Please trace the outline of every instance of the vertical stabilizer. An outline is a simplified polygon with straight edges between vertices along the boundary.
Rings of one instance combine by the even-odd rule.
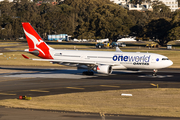
[[[29,47],[29,52],[37,56],[42,57],[40,58],[52,59],[52,57],[49,51],[50,50],[54,48],[52,48],[45,43],[35,30],[31,25],[30,23],[26,22],[22,22],[22,24],[24,31]]]

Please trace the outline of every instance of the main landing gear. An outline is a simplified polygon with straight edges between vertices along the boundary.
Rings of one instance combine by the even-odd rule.
[[[92,71],[85,71],[81,74],[86,75],[94,75],[94,72]]]
[[[153,76],[157,76],[157,71],[159,70],[154,69],[153,72]]]
[[[96,67],[95,65],[88,65],[87,68],[88,66],[88,70],[83,72],[82,74],[85,75],[94,75],[94,71]]]

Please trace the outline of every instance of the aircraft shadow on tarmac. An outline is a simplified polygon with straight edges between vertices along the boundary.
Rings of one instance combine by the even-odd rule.
[[[0,69],[9,70],[21,70],[22,72],[8,73],[1,73],[0,75],[7,75],[10,77],[31,77],[39,78],[37,77],[44,78],[58,78],[77,79],[94,79],[113,80],[122,80],[141,81],[157,81],[180,82],[180,74],[178,73],[159,72],[157,76],[152,76],[152,72],[131,71],[112,71],[114,72],[110,75],[100,74],[96,72],[94,72],[96,73],[92,76],[81,75],[84,70],[68,69],[59,69],[53,68],[55,69],[49,68],[51,69],[45,68],[19,68],[1,67]],[[32,73],[23,72],[23,71],[32,71]]]

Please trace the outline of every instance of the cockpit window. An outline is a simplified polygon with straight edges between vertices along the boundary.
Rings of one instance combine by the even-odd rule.
[[[162,58],[162,60],[170,60],[167,58]]]

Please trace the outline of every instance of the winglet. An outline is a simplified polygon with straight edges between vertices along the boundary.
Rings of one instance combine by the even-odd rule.
[[[116,50],[118,52],[122,52],[118,46],[117,45]]]
[[[30,59],[30,58],[23,54],[21,55],[26,59]]]

